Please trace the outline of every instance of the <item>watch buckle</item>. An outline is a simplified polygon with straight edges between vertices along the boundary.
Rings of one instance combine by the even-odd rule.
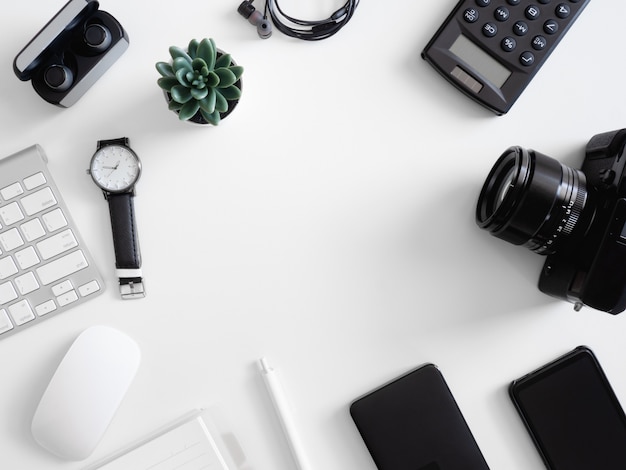
[[[145,297],[145,291],[143,281],[139,280],[140,281],[130,281],[127,283],[120,283],[120,293],[123,300],[128,300]]]

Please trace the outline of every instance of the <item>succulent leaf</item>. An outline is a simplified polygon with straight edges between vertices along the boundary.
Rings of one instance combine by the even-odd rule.
[[[236,82],[237,78],[233,72],[226,68],[220,68],[215,70],[215,74],[219,77],[219,87],[224,88],[228,87],[232,85]]]
[[[204,88],[191,88],[190,90],[191,94],[194,99],[194,100],[199,101],[205,98],[208,94],[208,90],[205,86]]]
[[[221,119],[220,114],[216,109],[213,113],[209,114],[200,109],[201,114],[206,121],[214,125],[218,125]]]
[[[236,80],[239,80],[241,77],[243,73],[244,69],[242,66],[231,66],[227,68],[236,76]]]
[[[184,105],[173,100],[170,100],[168,104],[168,109],[172,111],[179,111],[182,107]]]
[[[215,65],[217,52],[216,50],[214,41],[212,39],[208,39],[204,38],[199,44],[197,51],[197,57],[203,59],[207,65],[210,71],[214,69]]]
[[[157,70],[163,77],[174,76],[174,71],[171,64],[169,63],[163,62],[159,62],[155,65]]]
[[[228,103],[226,99],[221,93],[218,88],[217,90],[216,88],[216,99],[215,110],[221,113],[226,112],[228,108]]]
[[[166,91],[170,91],[171,88],[179,84],[179,82],[175,77],[169,76],[165,76],[167,77],[162,77],[157,80],[157,82],[160,87],[161,88]]]
[[[207,79],[207,86],[212,87],[210,88],[217,87],[219,84],[219,76],[213,71],[211,71],[208,76]]]
[[[179,112],[179,120],[188,120],[196,114],[200,108],[199,102],[195,100],[190,100],[182,106]]]
[[[223,54],[219,57],[217,59],[214,67],[215,69],[225,67],[229,67],[232,61],[231,55],[227,53],[226,53],[224,54]]]
[[[241,98],[241,90],[235,86],[234,85],[226,88],[220,88],[219,90],[226,100],[237,100]]]
[[[200,106],[201,110],[202,110],[208,114],[212,114],[215,110],[216,100],[216,92],[214,88],[209,88],[208,91],[207,96],[200,101]]]
[[[197,57],[197,51],[199,43],[196,39],[192,39],[189,44],[188,47],[187,51],[190,56],[192,59],[196,57]]]
[[[182,85],[175,85],[170,91],[173,100],[179,103],[183,104],[188,102],[192,99],[192,95],[190,89]]]
[[[188,53],[179,47],[175,46],[171,46],[169,49],[170,54],[173,60],[180,57],[182,58],[186,58],[189,62],[191,62],[191,58]]]
[[[176,77],[179,84],[186,87],[191,87],[190,82],[188,79],[188,75],[194,76],[193,75],[193,73],[184,69],[180,69],[176,71]]]

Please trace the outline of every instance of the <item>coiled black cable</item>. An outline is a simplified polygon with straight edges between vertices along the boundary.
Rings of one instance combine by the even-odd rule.
[[[264,16],[270,18],[275,27],[285,35],[299,39],[313,41],[325,39],[334,35],[347,24],[352,17],[357,6],[360,0],[347,0],[345,4],[337,10],[327,19],[315,21],[297,19],[286,14],[281,8],[277,0],[265,0]]]

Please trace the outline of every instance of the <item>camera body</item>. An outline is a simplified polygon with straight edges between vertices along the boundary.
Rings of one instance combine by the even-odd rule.
[[[99,3],[95,0],[70,0],[39,32],[15,58],[13,66],[15,74],[22,81],[30,80],[35,91],[47,102],[64,107],[72,106],[125,51],[129,44],[127,33],[117,20],[106,12],[99,10]]]
[[[626,179],[625,171],[626,159],[625,149],[626,139],[626,129],[595,135],[587,144],[585,156],[581,171],[586,177],[589,200],[587,209],[589,222],[587,230],[567,249],[547,256],[539,281],[539,289],[543,292],[579,304],[584,304],[599,310],[614,314],[620,313],[626,309]]]
[[[541,291],[554,297],[574,303],[577,311],[584,305],[616,315],[626,309],[626,128],[593,136],[587,144],[584,162],[580,170],[572,169],[538,152],[517,147],[509,148],[494,166],[481,191],[476,212],[476,223],[497,237],[518,245],[523,245],[537,253],[547,255],[540,277],[538,286]]]

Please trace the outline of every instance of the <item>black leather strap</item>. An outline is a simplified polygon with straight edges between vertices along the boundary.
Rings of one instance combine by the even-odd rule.
[[[141,267],[141,258],[136,229],[136,225],[134,212],[133,193],[109,194],[106,195],[109,206],[116,263],[116,268],[121,269],[137,269]]]
[[[101,140],[97,142],[97,149],[99,149],[105,146],[110,145],[120,145],[124,146],[129,147],[129,138],[127,137],[123,137],[121,138],[105,140]]]

